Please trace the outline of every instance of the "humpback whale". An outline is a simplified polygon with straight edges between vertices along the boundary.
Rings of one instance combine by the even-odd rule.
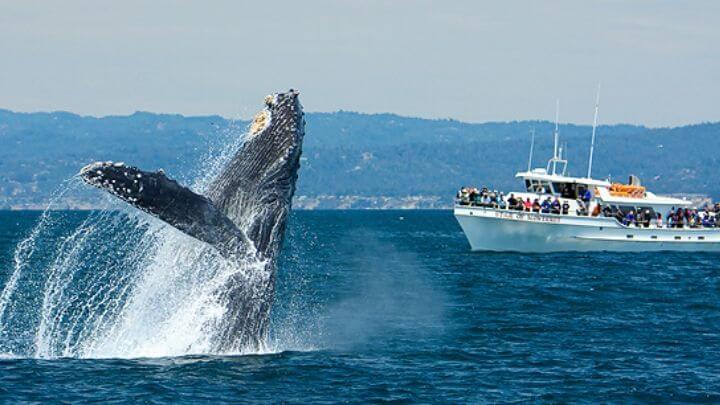
[[[216,351],[238,351],[260,347],[266,336],[270,310],[274,296],[276,261],[282,242],[298,174],[305,122],[297,90],[266,96],[265,108],[256,115],[246,139],[238,152],[221,171],[203,195],[199,194],[167,177],[163,171],[145,171],[121,162],[98,162],[90,164],[81,169],[80,176],[86,183],[104,190],[133,206],[161,220],[188,235],[211,246],[223,257],[241,266],[249,262],[260,264],[251,270],[256,273],[249,276],[247,271],[238,272],[218,294],[218,299],[223,300],[227,308],[222,324],[216,329],[213,346]]]

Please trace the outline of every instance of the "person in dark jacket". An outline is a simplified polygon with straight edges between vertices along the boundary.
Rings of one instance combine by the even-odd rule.
[[[541,207],[541,212],[544,213],[550,213],[551,208],[551,204],[549,196],[548,198],[543,201]]]
[[[553,202],[552,200],[551,207],[551,212],[554,214],[558,214],[558,216],[561,212],[561,206],[560,202],[556,197]]]

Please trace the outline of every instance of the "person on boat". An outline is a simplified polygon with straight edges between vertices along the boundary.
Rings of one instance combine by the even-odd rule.
[[[587,205],[592,199],[592,193],[589,188],[587,190],[586,188],[583,194],[582,197],[583,202]]]
[[[611,207],[607,205],[605,205],[602,209],[603,216],[605,217],[609,217],[613,216],[613,211]]]
[[[567,200],[564,200],[562,206],[562,214],[564,215],[568,215],[569,213],[570,205]]]
[[[708,214],[704,214],[702,218],[702,226],[706,228],[708,228],[712,227],[710,224],[710,220],[711,216]]]
[[[656,224],[657,227],[659,228],[663,228],[663,217],[661,213],[657,213]]]
[[[561,204],[557,197],[552,201],[551,206],[551,212],[554,214],[561,214]]]
[[[653,216],[650,210],[647,207],[643,213],[643,221],[642,223],[643,227],[648,228],[650,227],[651,220]]]
[[[577,205],[576,214],[579,216],[586,216],[587,214],[587,207],[583,200],[581,199],[577,199],[576,201]]]
[[[470,189],[468,193],[468,198],[471,205],[474,205],[476,202],[478,194],[477,189],[473,187],[473,188]]]
[[[514,195],[515,194],[511,193],[507,201],[509,209],[517,210],[517,200]]]
[[[678,208],[677,213],[678,218],[677,219],[677,227],[679,228],[683,228],[688,219],[687,210],[683,210],[682,208]]]
[[[551,205],[550,197],[546,198],[548,199],[543,200],[543,201],[541,205],[541,212],[544,213],[550,213],[551,207],[552,203]]]
[[[541,211],[541,205],[539,201],[540,200],[536,198],[533,203],[532,206],[532,211],[538,213]]]
[[[531,212],[533,209],[533,204],[530,199],[531,198],[526,198],[526,199],[523,203],[524,210],[527,212]]]
[[[503,210],[507,208],[507,204],[504,195],[504,193],[500,192],[497,198],[497,202],[498,208],[503,209]]]
[[[458,193],[457,197],[458,197],[460,206],[461,205],[469,205],[470,201],[469,196],[469,192],[467,187],[462,187]]]
[[[482,205],[481,204],[481,194],[475,189],[474,197],[472,200],[472,204],[478,206]]]
[[[482,193],[481,196],[480,206],[487,207],[491,205],[491,200],[489,195],[487,194],[489,193]]]
[[[630,210],[625,216],[623,223],[625,226],[629,226],[634,223],[635,223],[636,219],[635,215],[633,210]]]
[[[643,210],[641,209],[639,209],[636,214],[634,225],[638,227],[642,227],[644,223],[645,219],[645,214]]]
[[[672,218],[673,228],[682,228],[683,226],[683,219],[682,215],[678,214],[677,211],[673,214]]]
[[[598,217],[601,213],[601,206],[600,204],[596,204],[594,207],[591,215],[593,216],[591,217]]]

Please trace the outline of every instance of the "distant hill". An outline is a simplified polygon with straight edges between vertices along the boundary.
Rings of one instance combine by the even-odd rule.
[[[386,114],[369,115],[342,111],[334,113],[311,113],[307,115],[306,138],[296,203],[301,207],[436,207],[449,205],[458,186],[466,184],[486,185],[505,190],[519,187],[513,173],[526,168],[531,127],[536,129],[535,166],[543,166],[551,153],[552,123],[543,121],[499,122],[472,124],[449,120],[429,120]],[[124,161],[147,169],[164,168],[169,175],[187,183],[193,178],[210,151],[220,151],[223,145],[242,134],[248,123],[228,120],[218,116],[193,117],[139,112],[129,116],[86,117],[64,112],[23,114],[0,109],[0,208],[43,207],[60,184],[89,162],[99,160]],[[699,193],[720,199],[720,123],[707,123],[682,127],[654,129],[630,125],[601,126],[598,130],[594,175],[624,181],[629,174],[636,174],[653,190],[660,193]],[[561,139],[568,147],[571,174],[585,175],[590,127],[567,124],[560,127]],[[96,194],[90,193],[85,196],[68,197],[67,207],[91,207]]]

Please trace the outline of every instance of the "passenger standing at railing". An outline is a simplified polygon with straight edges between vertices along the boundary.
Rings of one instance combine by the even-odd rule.
[[[663,218],[661,213],[657,213],[656,226],[659,228],[663,228]]]
[[[643,221],[642,225],[646,228],[649,228],[650,226],[651,220],[653,216],[650,210],[646,208],[644,212],[643,213]]]
[[[515,198],[513,193],[511,193],[508,199],[508,205],[510,209],[517,210],[517,199]]]
[[[578,207],[576,210],[576,214],[579,216],[586,216],[587,214],[587,208],[585,204],[582,199],[577,199],[576,202]]]
[[[477,195],[478,195],[477,190],[477,189],[473,187],[473,188],[469,190],[468,197],[469,200],[471,204],[472,205],[476,203]]]
[[[507,204],[504,197],[504,193],[500,192],[500,193],[497,200],[498,202],[498,207],[503,210],[507,208]]]
[[[458,198],[461,206],[462,205],[467,205],[470,203],[469,196],[468,188],[466,187],[462,187],[460,191],[458,193]]]
[[[634,211],[632,210],[630,210],[626,215],[623,221],[623,224],[627,226],[629,226],[635,222],[635,218]]]
[[[588,187],[583,194],[582,199],[583,201],[586,205],[589,204],[592,199],[592,193]]]
[[[539,201],[540,200],[536,198],[533,203],[532,206],[532,211],[538,213],[541,211],[541,206]]]
[[[562,214],[564,215],[568,215],[569,213],[570,205],[567,200],[564,200],[563,204],[562,205]]]
[[[707,228],[712,227],[710,223],[711,216],[710,215],[706,210],[702,218],[702,226]]]
[[[531,212],[533,209],[533,204],[530,199],[531,198],[526,198],[525,202],[523,204],[524,210],[527,212]]]
[[[558,214],[558,216],[561,212],[561,205],[558,199],[556,197],[553,202],[552,200],[551,207],[551,212],[554,214]]]
[[[550,197],[549,197],[543,201],[541,205],[541,212],[544,213],[550,213],[551,207]]]

